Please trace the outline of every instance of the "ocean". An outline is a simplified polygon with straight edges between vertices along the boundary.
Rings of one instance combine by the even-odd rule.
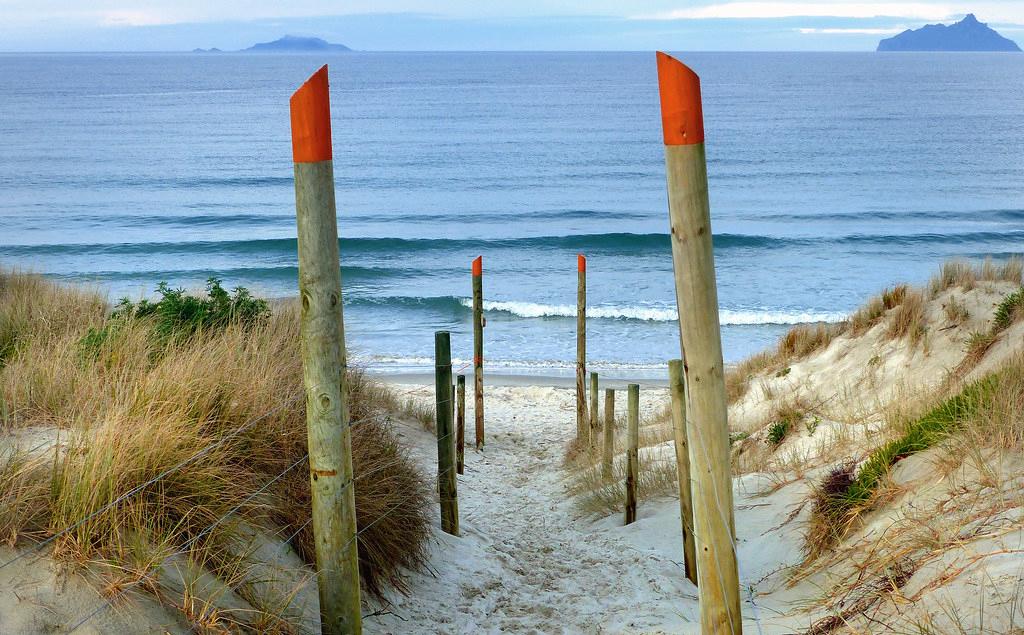
[[[347,338],[355,362],[378,372],[425,370],[432,365],[434,330],[451,330],[457,365],[471,358],[470,260],[483,255],[488,370],[570,375],[575,359],[576,253],[589,257],[589,367],[610,376],[663,377],[665,360],[679,355],[654,53],[354,53],[328,56],[217,54],[0,54],[0,264],[38,271],[59,280],[98,285],[110,298],[150,296],[158,282],[198,289],[210,275],[274,298],[298,293],[288,97],[321,63],[329,62]],[[1006,257],[1024,252],[1024,54],[679,53],[702,76],[712,218],[726,361],[735,361],[771,343],[795,323],[840,320],[872,294],[898,281],[925,282],[948,257]]]

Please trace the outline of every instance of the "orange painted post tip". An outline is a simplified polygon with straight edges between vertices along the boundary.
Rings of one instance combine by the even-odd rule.
[[[690,145],[704,142],[704,127],[699,76],[685,65],[669,55],[659,51],[657,55],[657,62],[664,141],[665,145]]]
[[[478,256],[477,258],[472,261],[472,276],[482,276],[482,256]]]
[[[290,108],[293,154],[294,162],[299,163],[317,162],[332,159],[332,144],[328,74],[328,68],[326,63],[308,79],[290,98]]]
[[[578,272],[586,272],[586,257],[582,254],[578,254]]]

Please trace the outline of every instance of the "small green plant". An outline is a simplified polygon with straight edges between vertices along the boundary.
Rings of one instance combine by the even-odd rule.
[[[998,333],[1004,330],[1016,321],[1024,317],[1024,288],[1022,288],[1006,296],[998,306],[994,314],[993,321],[993,333]]]
[[[742,441],[749,438],[750,434],[747,432],[736,432],[738,433],[731,434],[729,440],[731,445]]]
[[[787,367],[782,369],[775,374],[775,377],[779,378],[787,376],[791,371],[791,367]]]
[[[785,419],[772,423],[768,430],[766,442],[773,447],[778,447],[785,439],[791,427],[791,422],[787,419]]]
[[[806,428],[809,434],[813,435],[816,429],[820,424],[822,420],[819,416],[814,416],[812,420],[811,420],[806,423]]]

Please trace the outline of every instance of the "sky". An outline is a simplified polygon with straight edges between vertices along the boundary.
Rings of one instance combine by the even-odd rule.
[[[319,37],[360,50],[656,50],[827,50],[844,51],[873,50],[879,39],[929,23],[952,22],[971,12],[1005,36],[1024,44],[1024,0],[928,0],[851,2],[843,0],[641,0],[630,2],[606,0],[519,0],[515,2],[489,2],[485,0],[294,0],[287,2],[255,0],[0,0],[0,51],[176,51],[215,47],[232,51],[288,34]]]

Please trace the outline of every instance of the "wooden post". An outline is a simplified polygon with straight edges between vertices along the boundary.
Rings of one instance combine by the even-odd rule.
[[[733,496],[717,294],[712,244],[699,76],[675,59],[659,51],[657,60],[665,150],[672,246],[683,364],[687,387],[686,422],[690,459],[702,633],[742,634],[737,558],[734,546]]]
[[[589,422],[587,414],[586,389],[586,257],[582,254],[578,254],[577,333],[576,391],[577,413],[577,442],[582,443],[587,439],[588,435]]]
[[[327,65],[324,65],[295,92],[290,99],[297,225],[299,278],[301,305],[300,347],[303,364],[311,487],[312,523],[321,615],[321,630],[326,635],[361,633],[360,588],[349,418],[345,389],[345,350],[339,252],[334,188]]]
[[[482,256],[478,256],[472,263],[473,328],[474,338],[473,352],[474,376],[475,432],[475,438],[476,450],[483,449],[485,439],[484,420],[483,371],[483,330],[484,326],[482,288]]]
[[[612,389],[605,389],[604,415],[604,429],[602,471],[603,478],[607,481],[612,480],[614,473],[614,438],[615,416],[615,391]]]
[[[628,443],[627,454],[627,474],[625,484],[626,493],[625,516],[625,525],[635,522],[637,511],[637,497],[636,492],[638,480],[639,404],[639,384],[628,384],[628,424],[627,439]]]
[[[589,441],[591,447],[597,447],[599,434],[599,420],[598,403],[599,391],[598,373],[590,372],[590,384],[589,403],[590,407],[589,418]]]
[[[465,375],[461,374],[457,378],[457,392],[458,406],[456,422],[457,424],[456,449],[456,455],[457,473],[461,475],[464,471],[465,422],[466,406]]]
[[[686,391],[682,360],[677,359],[669,361],[669,383],[671,398],[671,412],[674,436],[682,534],[683,543],[684,567],[686,576],[694,585],[698,583],[695,545],[693,530],[693,519],[689,451],[687,440],[685,420],[686,402]]]
[[[452,389],[452,369],[450,351],[450,332],[438,330],[435,334],[435,374],[436,426],[438,461],[438,488],[440,500],[441,520],[442,530],[455,536],[459,536],[459,524],[455,454],[455,433],[451,406],[454,396]]]

